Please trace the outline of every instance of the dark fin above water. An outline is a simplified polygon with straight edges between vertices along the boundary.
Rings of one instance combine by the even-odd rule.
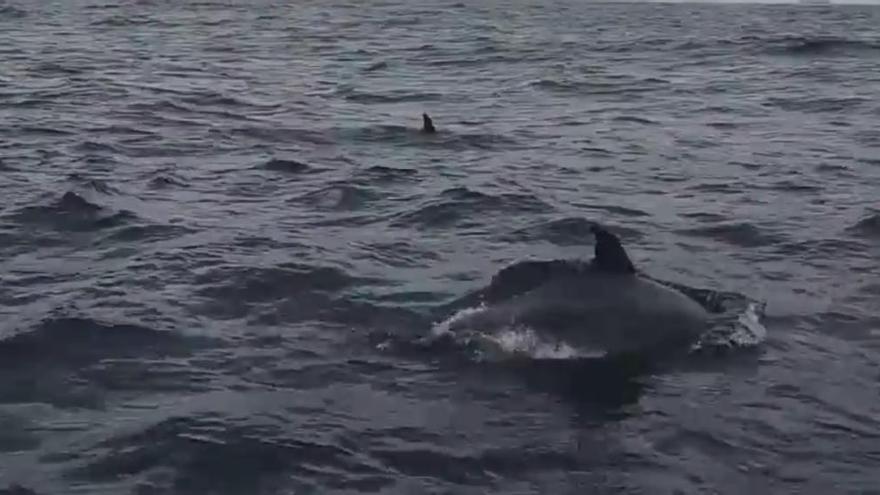
[[[427,133],[436,133],[436,128],[435,128],[431,118],[425,113],[422,114],[423,121],[423,125],[422,132]]]
[[[636,273],[635,268],[621,244],[619,238],[601,226],[594,224],[590,228],[595,237],[596,241],[594,255],[592,262],[593,267],[600,270],[615,273]]]

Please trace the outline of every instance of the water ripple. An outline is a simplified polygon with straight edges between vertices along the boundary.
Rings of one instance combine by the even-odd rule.
[[[392,221],[392,225],[403,228],[410,227],[422,229],[447,228],[453,226],[462,227],[482,223],[472,216],[476,214],[482,216],[526,212],[540,213],[552,211],[552,207],[533,195],[509,193],[500,195],[493,195],[460,187],[442,191],[437,198],[424,203],[416,209],[399,215]]]

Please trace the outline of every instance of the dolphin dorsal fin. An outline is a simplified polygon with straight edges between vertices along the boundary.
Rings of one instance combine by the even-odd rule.
[[[613,273],[621,273],[632,274],[636,272],[634,266],[620,242],[619,238],[604,228],[598,225],[593,225],[590,229],[594,235],[596,240],[594,253],[593,266],[600,270]]]
[[[436,131],[433,123],[431,117],[426,113],[422,113],[423,123],[422,132],[427,133],[435,133]]]

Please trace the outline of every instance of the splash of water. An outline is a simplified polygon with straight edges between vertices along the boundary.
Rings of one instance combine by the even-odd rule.
[[[488,309],[484,303],[481,303],[477,306],[464,308],[459,310],[449,317],[433,325],[431,331],[431,336],[435,338],[454,334],[451,329],[454,324],[461,320]]]
[[[760,321],[760,316],[763,312],[763,304],[751,302],[746,305],[744,309],[731,317],[718,322],[704,334],[691,348],[692,353],[708,349],[737,348],[748,348],[760,345],[767,338],[767,330]]]
[[[566,342],[550,340],[539,335],[532,329],[527,327],[507,328],[495,334],[484,334],[485,340],[496,345],[499,350],[506,354],[526,356],[536,359],[575,359],[589,357],[589,355],[573,347]]]
[[[502,359],[512,357],[527,357],[535,359],[575,359],[593,356],[564,342],[553,340],[541,335],[531,328],[524,326],[510,326],[495,332],[488,332],[475,328],[464,331],[460,330],[454,332],[450,329],[459,321],[479,313],[487,309],[486,304],[482,303],[477,306],[460,309],[449,317],[434,324],[428,337],[431,342],[446,338],[451,339],[463,346],[475,346],[475,356],[479,359]]]

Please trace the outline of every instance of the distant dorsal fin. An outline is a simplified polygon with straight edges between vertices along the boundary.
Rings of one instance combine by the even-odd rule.
[[[596,240],[594,254],[594,258],[592,263],[595,268],[603,271],[615,273],[635,273],[636,271],[626,252],[622,246],[618,237],[599,225],[593,224],[590,229],[594,235]]]
[[[433,124],[432,120],[426,112],[422,114],[423,121],[423,125],[422,132],[429,133],[435,133],[436,129]]]

